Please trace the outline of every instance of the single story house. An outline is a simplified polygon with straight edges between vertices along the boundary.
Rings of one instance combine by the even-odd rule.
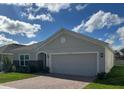
[[[20,66],[28,66],[27,61],[31,62],[35,62],[41,60],[42,60],[43,64],[43,68],[49,67],[50,73],[55,73],[71,75],[91,76],[94,76],[98,74],[99,73],[104,72],[108,73],[110,71],[114,64],[114,55],[113,51],[110,47],[109,44],[99,40],[86,36],[82,34],[67,30],[68,29],[60,29],[62,30],[58,31],[53,35],[46,40],[32,45],[26,46],[22,46],[18,48],[12,49],[8,52],[12,54],[13,54],[13,61],[18,61]]]
[[[22,47],[23,46],[25,45],[14,44],[10,44],[8,45],[7,45],[0,47],[0,71],[4,70],[3,69],[3,61],[7,59],[5,58],[9,58],[7,60],[9,59],[12,63],[13,61],[13,54],[9,51],[11,50]]]

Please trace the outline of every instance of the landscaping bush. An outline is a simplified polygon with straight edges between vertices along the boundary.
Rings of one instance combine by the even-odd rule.
[[[30,72],[30,67],[28,66],[19,66],[17,72],[28,73]]]
[[[49,67],[45,67],[43,70],[43,73],[49,73]]]
[[[14,60],[13,63],[13,64],[16,68],[16,72],[20,72],[31,73],[36,73],[40,72],[45,73],[49,73],[49,68],[48,67],[44,68],[43,67],[43,62],[41,61],[34,61],[32,60],[31,62],[31,60],[27,62],[27,66],[21,66],[19,65],[19,61],[18,60]]]
[[[98,73],[97,76],[98,79],[105,79],[107,76],[108,75],[104,72],[100,73]]]
[[[16,72],[17,70],[15,65],[12,65],[12,72]]]
[[[35,65],[29,65],[30,71],[32,73],[38,72],[38,69],[37,71],[38,67]]]
[[[12,64],[11,60],[8,56],[4,55],[3,58],[2,62],[3,60],[3,69],[1,69],[5,72],[11,72],[12,70]]]

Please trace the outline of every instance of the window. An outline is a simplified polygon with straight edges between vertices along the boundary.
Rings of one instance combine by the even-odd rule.
[[[29,55],[20,55],[20,65],[23,66],[27,66],[29,59]]]
[[[24,55],[21,55],[20,58],[20,65],[23,66],[24,66]]]
[[[100,53],[100,57],[103,58],[104,54],[102,53]]]

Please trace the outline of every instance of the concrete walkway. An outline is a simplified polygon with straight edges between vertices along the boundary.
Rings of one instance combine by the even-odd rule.
[[[90,83],[90,82],[94,80],[93,76],[92,78],[90,77],[77,77],[73,76],[57,75],[43,75],[36,77],[27,79],[19,80],[6,83],[1,84],[4,86],[20,89],[80,89],[84,87]]]
[[[0,85],[0,89],[16,89],[14,88],[13,88],[5,86]]]

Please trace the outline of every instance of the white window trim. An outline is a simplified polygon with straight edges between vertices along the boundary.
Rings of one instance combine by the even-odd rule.
[[[24,65],[21,65],[20,55],[21,56],[22,55],[26,56],[24,55],[28,55],[29,57],[29,61],[30,59],[30,54],[19,54],[19,59],[18,57],[19,61],[19,66],[26,66],[25,63],[25,58],[24,61]]]
[[[71,54],[84,54],[95,53],[97,57],[96,59],[97,61],[96,65],[97,63],[97,67],[96,76],[99,72],[99,52],[95,51],[97,52],[68,52],[56,53],[50,53],[49,56],[50,54],[49,63],[50,71],[52,74],[52,55],[58,55]]]

